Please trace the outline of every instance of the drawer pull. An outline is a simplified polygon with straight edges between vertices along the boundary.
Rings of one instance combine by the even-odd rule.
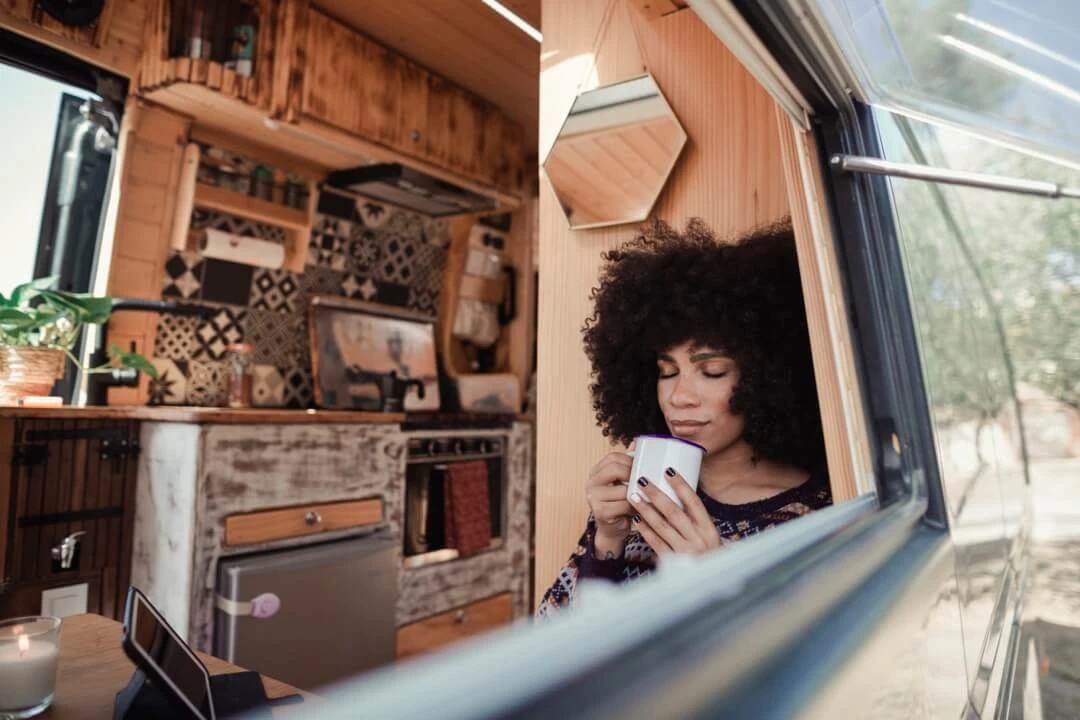
[[[455,618],[455,624],[461,625],[465,624],[467,620],[467,616],[466,611],[462,609],[457,611]]]
[[[312,510],[307,512],[304,519],[306,524],[309,526],[314,526],[318,524],[321,524],[323,520],[321,515],[316,511]]]

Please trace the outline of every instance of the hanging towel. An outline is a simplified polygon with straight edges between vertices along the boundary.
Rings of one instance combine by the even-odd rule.
[[[448,464],[445,475],[445,507],[446,547],[457,549],[462,557],[488,549],[491,540],[490,503],[487,466],[483,461]]]

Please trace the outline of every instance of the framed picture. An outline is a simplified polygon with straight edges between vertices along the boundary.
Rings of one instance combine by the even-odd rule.
[[[335,296],[317,296],[312,298],[309,308],[309,326],[315,398],[317,406],[329,409],[384,410],[384,396],[395,384],[400,392],[401,381],[409,381],[405,388],[404,411],[435,411],[440,407],[434,326],[431,320],[423,315]],[[418,388],[421,384],[424,390],[422,399]]]

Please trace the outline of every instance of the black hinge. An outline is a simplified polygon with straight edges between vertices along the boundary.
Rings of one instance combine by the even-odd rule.
[[[45,443],[31,443],[27,442],[16,446],[12,456],[12,464],[22,466],[31,466],[44,464],[47,460],[49,456],[48,445]]]

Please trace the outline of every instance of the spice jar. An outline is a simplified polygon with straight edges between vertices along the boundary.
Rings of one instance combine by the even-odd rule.
[[[272,190],[273,178],[271,170],[267,167],[263,165],[257,165],[254,169],[251,175],[251,194],[257,198],[269,201],[272,200]]]
[[[228,346],[226,359],[227,369],[226,388],[227,406],[233,408],[246,408],[252,406],[253,396],[254,347],[249,343],[233,343]]]

